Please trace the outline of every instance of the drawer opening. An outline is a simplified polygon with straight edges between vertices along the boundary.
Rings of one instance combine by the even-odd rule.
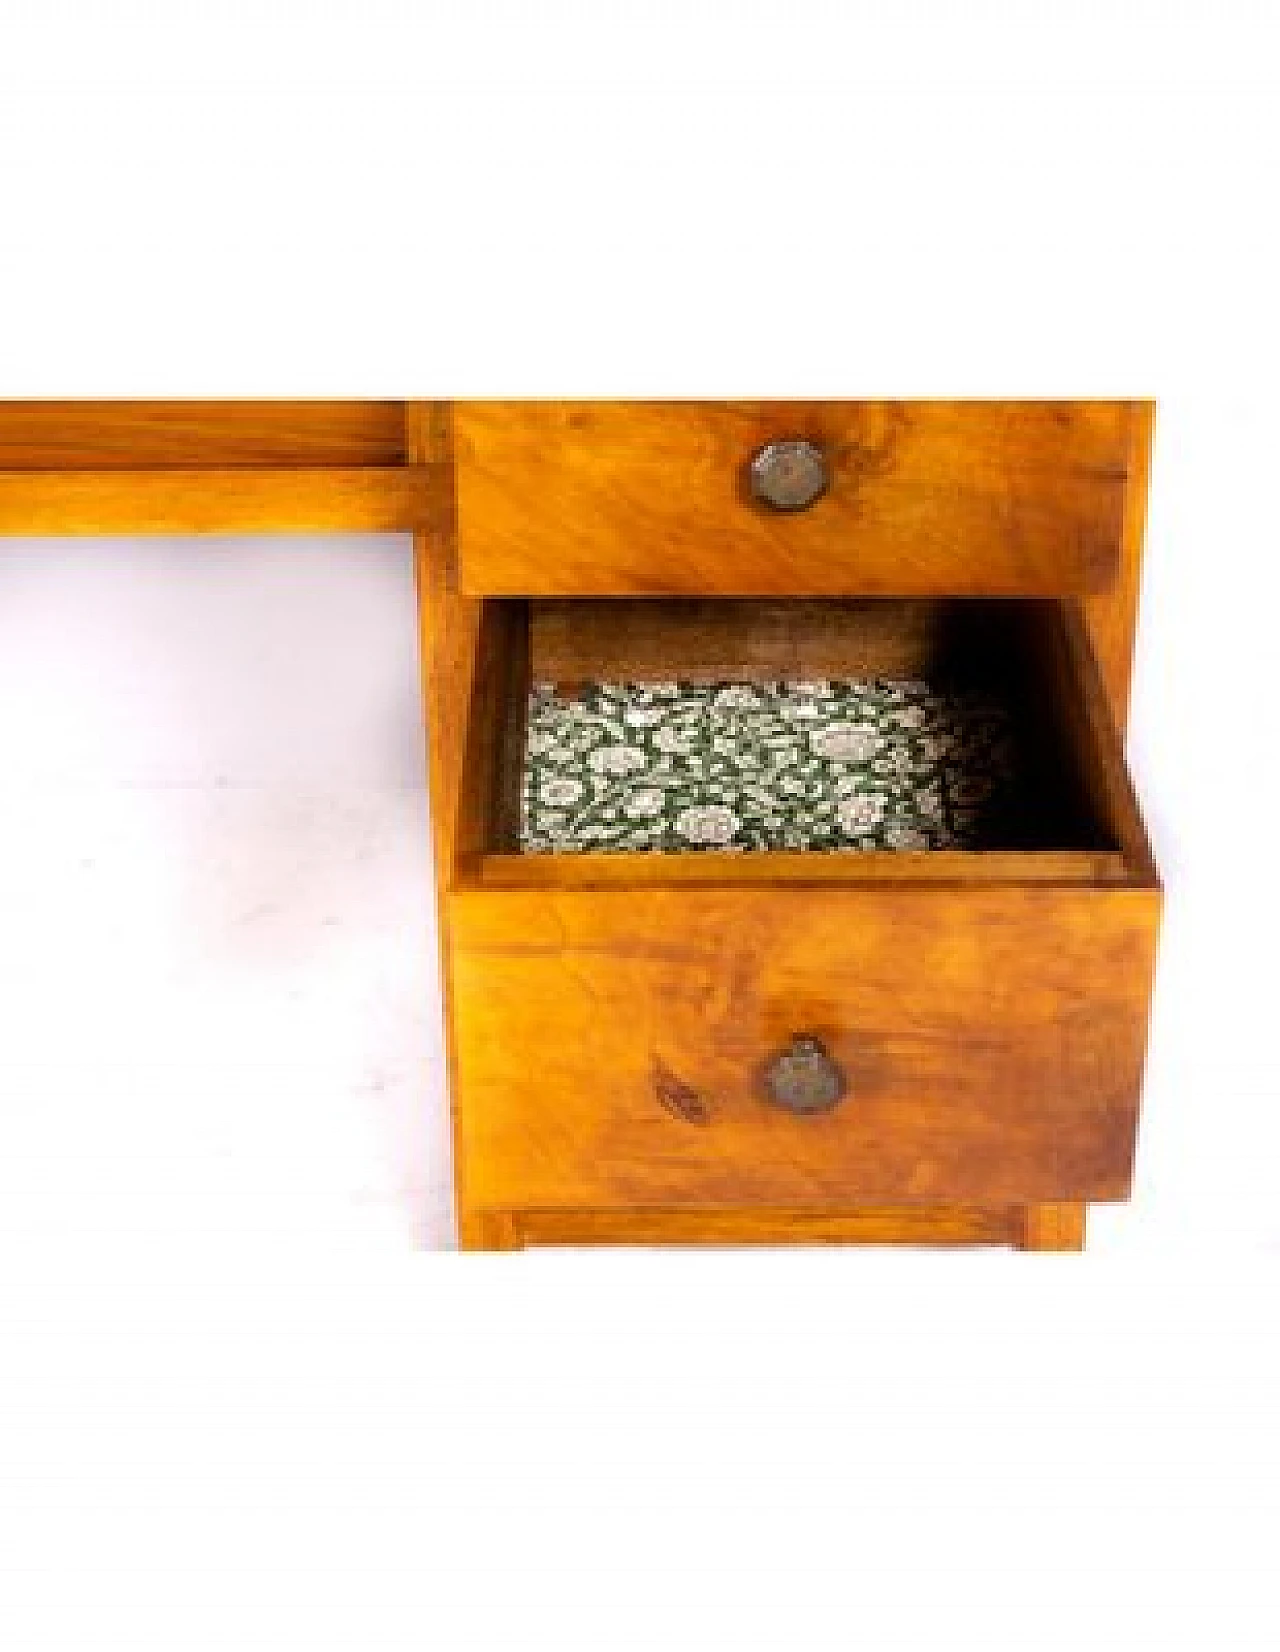
[[[1049,600],[727,600],[631,599],[487,600],[482,607],[459,836],[459,875],[482,885],[927,879],[1121,883],[1155,881],[1150,856],[1092,655],[1072,604]]]

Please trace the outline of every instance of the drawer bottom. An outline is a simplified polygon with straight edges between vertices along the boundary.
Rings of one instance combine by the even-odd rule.
[[[608,1244],[640,1246],[706,1245],[732,1247],[760,1244],[912,1244],[924,1246],[1007,1245],[1030,1251],[1077,1251],[1084,1248],[1086,1206],[1082,1201],[1000,1206],[867,1206],[834,1213],[778,1209],[722,1210],[536,1210],[474,1211],[460,1220],[460,1246],[466,1250],[516,1250],[529,1245],[578,1246]]]

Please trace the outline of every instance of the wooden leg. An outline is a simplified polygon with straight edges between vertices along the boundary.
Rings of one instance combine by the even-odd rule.
[[[1017,1242],[1021,1249],[1039,1251],[1079,1251],[1084,1249],[1086,1206],[1083,1202],[1032,1204],[1021,1208],[1021,1230]]]
[[[508,1211],[480,1211],[460,1211],[458,1221],[459,1248],[465,1251],[509,1251],[523,1248],[523,1240],[513,1214]]]

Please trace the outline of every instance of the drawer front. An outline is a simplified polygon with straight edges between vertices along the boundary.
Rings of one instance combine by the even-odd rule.
[[[770,1204],[819,1209],[850,1203],[1010,1202],[1122,1198],[1129,1187],[1159,905],[1155,888],[1030,888],[691,889],[458,892],[449,901],[460,1138],[466,1199],[473,1208],[679,1208]],[[776,1062],[800,1037],[819,1041],[844,1093],[833,1101],[829,1073]]]
[[[454,407],[459,576],[463,591],[477,595],[757,595],[1072,594],[1107,588],[1115,577],[1129,474],[1136,464],[1137,404],[1118,402],[529,402],[460,402]],[[807,443],[798,481],[813,480],[804,463],[819,464],[826,489],[804,509],[777,509],[752,489],[771,486],[767,469],[753,480],[752,462],[771,442]]]

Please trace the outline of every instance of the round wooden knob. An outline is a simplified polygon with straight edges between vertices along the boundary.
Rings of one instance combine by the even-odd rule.
[[[807,1035],[793,1038],[789,1047],[769,1061],[764,1073],[765,1088],[770,1100],[776,1105],[795,1114],[812,1114],[826,1111],[835,1106],[846,1094],[847,1082],[842,1069],[829,1055],[820,1041]]]
[[[757,451],[750,464],[750,484],[753,495],[763,503],[778,511],[797,511],[809,507],[826,491],[829,479],[826,461],[821,449],[807,439],[771,441]]]

